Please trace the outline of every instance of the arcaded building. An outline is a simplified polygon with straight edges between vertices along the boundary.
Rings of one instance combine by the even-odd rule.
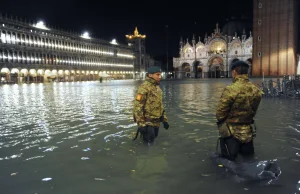
[[[79,34],[74,32],[65,31],[49,27],[42,22],[34,22],[19,18],[0,15],[0,60],[1,82],[8,83],[38,82],[59,81],[82,81],[97,80],[101,77],[115,79],[132,79],[134,75],[134,54],[131,46],[118,44],[116,41],[109,41],[90,37],[88,33]]]
[[[297,73],[298,61],[297,56],[298,48],[297,50],[298,36],[298,8],[299,6],[296,0],[254,0],[253,25],[253,70],[252,72],[253,76],[282,76],[286,74],[293,75]]]

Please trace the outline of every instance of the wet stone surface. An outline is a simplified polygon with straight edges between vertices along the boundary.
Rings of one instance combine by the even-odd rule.
[[[251,193],[260,194],[264,193],[281,194],[296,193],[299,188],[300,170],[300,100],[293,99],[264,98],[258,111],[256,119],[257,135],[255,142],[256,159],[261,160],[277,159],[281,169],[282,173],[277,181],[271,184],[263,182],[250,182],[244,181],[220,167],[214,165],[209,158],[211,152],[215,151],[218,134],[215,123],[215,109],[223,89],[226,85],[230,84],[231,79],[201,79],[197,80],[162,81],[161,85],[164,95],[164,102],[169,121],[170,127],[168,131],[161,128],[154,145],[150,146],[143,145],[140,139],[132,141],[137,126],[132,119],[132,104],[137,86],[143,82],[130,80],[124,81],[85,82],[69,83],[6,85],[0,86],[0,171],[1,193],[12,194],[20,193],[25,194],[52,194],[113,193],[127,194],[132,193],[162,193],[166,194],[199,193],[215,193],[230,194]],[[257,83],[261,83],[261,79],[253,79]]]

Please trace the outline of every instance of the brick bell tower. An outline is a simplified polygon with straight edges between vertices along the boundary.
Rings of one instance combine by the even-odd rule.
[[[297,57],[298,25],[298,4],[297,0],[254,0],[253,9],[253,56],[252,75],[258,77],[263,76],[282,76],[285,74],[292,75],[297,73]]]

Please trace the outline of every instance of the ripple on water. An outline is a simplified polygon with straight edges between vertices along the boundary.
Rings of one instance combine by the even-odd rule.
[[[92,187],[99,192],[111,191],[113,193],[141,193],[147,190],[158,193],[162,192],[178,194],[186,192],[186,187],[177,187],[185,184],[189,189],[189,193],[209,192],[220,193],[225,190],[233,194],[247,191],[261,193],[265,191],[255,185],[248,184],[240,187],[223,175],[219,176],[208,159],[208,153],[215,150],[218,134],[216,126],[215,110],[224,87],[232,81],[229,79],[193,79],[177,81],[163,81],[161,85],[166,112],[169,120],[170,127],[167,132],[161,127],[157,140],[153,146],[143,146],[139,139],[132,143],[130,135],[136,131],[136,124],[132,120],[132,107],[137,86],[142,82],[134,81],[122,81],[90,82],[35,84],[0,87],[0,163],[6,167],[1,169],[9,175],[18,177],[13,184],[20,187],[11,187],[11,179],[0,177],[3,190],[11,190],[11,193],[37,193],[37,188],[47,192],[48,184],[39,184],[32,181],[31,187],[24,187],[24,182],[28,182],[28,178],[35,180],[49,181],[56,180],[55,192],[68,192],[71,187],[73,194],[80,194],[86,192],[85,188],[90,188],[91,181],[100,181]],[[278,158],[285,176],[281,176],[282,187],[273,188],[269,186],[268,191],[274,194],[295,192],[289,189],[294,188],[299,178],[295,172],[299,172],[300,124],[300,101],[289,100],[263,99],[256,116],[257,134],[255,141],[255,148],[257,159],[267,159]],[[59,180],[65,180],[61,184]]]

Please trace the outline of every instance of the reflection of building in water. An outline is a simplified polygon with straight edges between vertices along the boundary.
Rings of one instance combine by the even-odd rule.
[[[146,47],[145,43],[146,35],[139,34],[137,26],[134,31],[134,34],[130,35],[126,35],[127,40],[129,44],[133,47],[135,59],[134,62],[134,74],[135,78],[140,79],[146,78],[145,77],[145,73],[150,66],[157,66],[161,67],[161,63],[157,61],[150,57],[150,55],[146,54]]]
[[[13,82],[17,83],[24,82],[64,81],[80,81],[97,80],[101,77],[106,77],[122,79],[133,77],[133,68],[134,58],[132,48],[126,45],[117,44],[115,40],[111,42],[90,37],[87,32],[81,35],[74,33],[55,29],[45,26],[43,22],[26,22],[26,20],[4,16],[0,15],[0,60],[1,80],[5,82]]]
[[[297,61],[297,44],[299,41],[298,37],[299,31],[298,32],[299,11],[298,13],[299,3],[295,0],[254,0],[253,25],[253,67],[253,75],[258,76],[282,76],[285,74],[300,74],[299,64],[297,73],[297,65],[300,61]]]
[[[180,52],[178,58],[173,58],[173,66],[175,73],[176,78],[210,78],[231,77],[230,67],[233,62],[237,60],[242,60],[247,62],[250,66],[249,72],[251,75],[252,55],[252,39],[251,32],[248,38],[244,29],[240,38],[236,32],[234,36],[224,34],[220,29],[217,24],[214,32],[209,36],[205,35],[204,41],[202,42],[199,36],[199,40],[196,44],[195,36],[193,36],[192,43],[191,45],[188,40],[185,43],[181,38],[180,43]]]

